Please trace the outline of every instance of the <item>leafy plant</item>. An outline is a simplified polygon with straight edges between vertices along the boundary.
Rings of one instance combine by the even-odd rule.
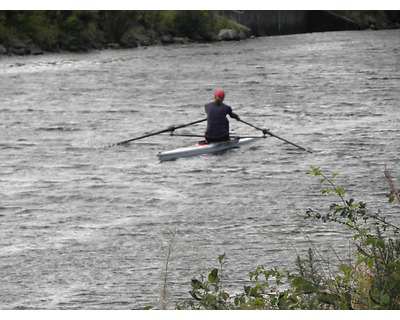
[[[194,309],[217,310],[228,309],[226,302],[228,301],[229,295],[223,288],[223,280],[225,277],[223,274],[223,267],[226,263],[224,254],[218,256],[219,268],[213,268],[206,277],[201,271],[200,275],[200,279],[193,278],[191,281],[191,289],[189,292],[193,300],[186,301],[181,305],[177,304],[177,309],[187,308]]]
[[[222,268],[225,264],[225,254],[219,256],[220,268],[213,268],[206,278],[202,273],[199,279],[194,278],[191,283],[192,288],[189,292],[193,300],[186,301],[176,308],[205,309],[236,309],[245,310],[250,309],[313,310],[337,310],[356,309],[360,310],[381,309],[400,309],[400,248],[399,227],[386,220],[380,213],[370,213],[365,202],[356,202],[353,198],[348,199],[344,188],[335,184],[334,180],[338,174],[325,175],[319,168],[312,166],[308,173],[320,178],[320,182],[324,188],[320,191],[323,195],[334,194],[340,201],[332,204],[327,212],[322,212],[312,209],[307,210],[305,218],[318,220],[324,223],[336,223],[353,231],[356,263],[345,263],[341,260],[336,272],[332,272],[332,266],[326,261],[320,257],[317,250],[310,248],[304,258],[297,256],[296,263],[296,272],[292,273],[283,268],[280,272],[276,267],[269,269],[261,265],[249,274],[251,284],[244,286],[242,294],[229,295],[223,288]],[[385,176],[388,181],[391,191],[397,199],[398,192],[386,169]]]
[[[352,286],[353,308],[362,309],[398,309],[400,305],[400,247],[399,228],[381,216],[381,212],[372,213],[367,210],[365,203],[345,198],[346,193],[343,187],[336,186],[333,180],[338,174],[333,174],[329,177],[321,172],[319,168],[311,166],[311,174],[321,178],[320,183],[328,185],[320,192],[327,194],[334,192],[340,200],[339,204],[334,203],[330,206],[330,210],[325,214],[312,209],[307,210],[306,217],[328,222],[339,223],[355,231],[353,236],[357,250],[356,255],[357,259],[355,265],[341,265],[340,270],[344,272],[345,277]]]

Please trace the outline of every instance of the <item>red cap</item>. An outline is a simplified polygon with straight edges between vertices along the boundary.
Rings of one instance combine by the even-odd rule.
[[[217,97],[219,97],[223,100],[225,96],[225,94],[223,90],[219,89],[215,91],[214,94],[214,98]]]

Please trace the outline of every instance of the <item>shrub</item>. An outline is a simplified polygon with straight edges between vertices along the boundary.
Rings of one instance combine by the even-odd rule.
[[[248,274],[252,285],[244,287],[244,292],[231,296],[224,289],[222,272],[226,256],[221,254],[218,259],[220,267],[212,269],[207,277],[201,274],[199,279],[194,278],[191,282],[190,294],[192,299],[177,305],[178,309],[186,308],[193,309],[275,309],[296,310],[300,309],[317,310],[338,310],[355,309],[359,310],[382,309],[400,309],[400,248],[399,227],[386,220],[380,213],[373,213],[369,212],[365,203],[346,198],[346,192],[344,188],[335,184],[334,180],[337,173],[327,176],[318,168],[311,166],[310,173],[319,178],[323,187],[321,194],[334,194],[340,201],[331,205],[326,213],[322,213],[313,209],[308,209],[304,218],[312,219],[326,223],[335,223],[353,231],[354,246],[357,250],[355,254],[356,261],[352,264],[341,262],[335,273],[330,272],[326,274],[323,269],[333,270],[332,266],[322,259],[318,259],[318,251],[310,248],[305,258],[297,257],[296,262],[296,272],[292,273],[283,268],[280,272],[277,268],[267,269],[263,266],[258,267]],[[396,199],[400,200],[399,192],[385,169],[385,175],[388,181],[391,192],[388,196],[390,202]]]
[[[331,222],[340,224],[354,231],[353,237],[357,248],[355,265],[341,264],[340,269],[344,274],[344,278],[350,286],[350,292],[353,308],[358,309],[400,309],[400,241],[399,234],[400,228],[390,222],[378,212],[374,213],[369,212],[364,202],[356,202],[353,198],[346,200],[344,188],[334,184],[335,173],[330,177],[323,174],[319,168],[311,167],[310,173],[321,178],[321,183],[328,185],[321,192],[325,194],[334,192],[341,202],[331,205],[328,213],[323,214],[312,209],[307,210],[307,217],[325,222]],[[389,175],[385,169],[386,178],[390,184]],[[389,195],[389,201],[393,201],[393,197]]]
[[[174,26],[178,33],[179,34],[191,38],[195,38],[200,37],[204,39],[210,39],[215,26],[215,19],[216,15],[214,12],[208,11],[202,10],[204,11],[176,11],[174,18]]]

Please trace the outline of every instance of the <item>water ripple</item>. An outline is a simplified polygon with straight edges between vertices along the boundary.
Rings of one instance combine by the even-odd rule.
[[[8,57],[2,60],[0,92],[2,96],[0,135],[0,231],[1,309],[134,309],[157,304],[165,258],[165,248],[171,232],[179,231],[171,257],[169,278],[170,308],[177,299],[188,298],[190,279],[197,275],[199,269],[213,267],[219,254],[226,253],[228,258],[227,272],[231,271],[230,289],[238,291],[252,269],[261,264],[268,266],[292,266],[297,253],[306,252],[311,240],[327,255],[331,249],[348,257],[348,241],[351,235],[331,225],[322,225],[300,218],[309,207],[328,208],[331,201],[320,197],[318,180],[306,174],[311,164],[332,172],[340,172],[339,179],[355,197],[366,198],[372,210],[382,207],[390,218],[398,219],[386,202],[388,187],[382,173],[386,165],[398,181],[399,127],[399,64],[396,58],[398,30],[385,31],[335,32],[260,38],[233,43],[200,44],[78,54],[49,54],[24,58]],[[157,152],[195,143],[196,139],[165,135],[157,135],[122,146],[108,147],[113,143],[167,128],[171,125],[204,117],[204,104],[211,100],[213,89],[223,87],[227,94],[226,101],[242,118],[313,151],[311,155],[272,136],[252,146],[218,154],[158,163]],[[235,135],[255,135],[253,128],[231,120],[231,129]],[[204,133],[204,123],[186,129],[189,134]]]

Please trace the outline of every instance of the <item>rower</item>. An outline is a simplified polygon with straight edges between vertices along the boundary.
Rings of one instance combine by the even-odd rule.
[[[231,107],[223,103],[225,96],[224,90],[219,89],[214,92],[214,101],[205,105],[205,111],[207,115],[207,126],[205,134],[205,138],[207,142],[214,142],[230,140],[229,129],[229,122],[226,116],[228,115],[233,118],[239,121],[240,119],[238,115],[234,113]]]

